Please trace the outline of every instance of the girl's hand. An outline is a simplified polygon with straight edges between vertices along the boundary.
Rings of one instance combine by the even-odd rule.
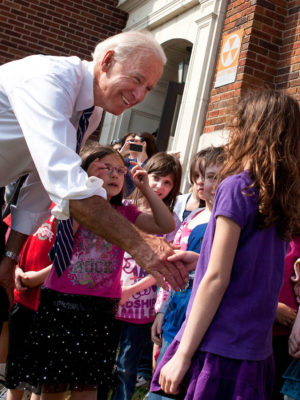
[[[164,313],[159,312],[156,316],[151,328],[151,338],[155,345],[161,346],[162,344],[162,336],[161,338],[162,330],[162,326],[164,317]]]
[[[180,391],[180,384],[185,375],[189,368],[191,363],[191,359],[187,358],[180,353],[176,352],[174,356],[165,364],[160,373],[159,383],[163,391],[168,394],[178,394]]]
[[[141,163],[145,161],[148,157],[147,152],[147,143],[146,141],[142,141],[140,144],[142,145],[142,150],[141,152],[137,152],[137,160]]]
[[[289,353],[292,357],[299,358],[300,358],[300,313],[298,309],[298,313],[294,324],[292,330],[291,334],[289,338]]]
[[[171,247],[172,247],[173,250],[180,250],[180,246],[181,247],[178,243],[178,245],[171,242],[169,242]]]
[[[296,295],[296,300],[298,303],[299,305],[300,301],[300,284],[299,282],[294,286],[293,290],[294,288],[295,297]]]
[[[147,172],[137,163],[133,161],[132,161],[129,163],[135,166],[130,170],[130,172],[131,176],[136,187],[142,191],[149,187],[149,181]]]
[[[290,328],[292,327],[296,317],[297,313],[297,311],[295,310],[283,303],[279,302],[277,307],[276,316],[276,321],[281,324],[285,326]]]
[[[32,288],[41,285],[42,283],[39,277],[39,275],[37,271],[28,271],[24,273],[21,279],[22,279],[22,284],[28,288]]]
[[[127,155],[129,152],[130,141],[126,141],[123,146],[119,151],[119,152],[123,157],[127,156]]]
[[[126,303],[127,301],[131,296],[131,287],[129,286],[122,286],[122,293],[121,298],[119,304],[120,305],[122,305]]]
[[[175,254],[168,257],[168,261],[174,262],[174,263],[178,262],[182,262],[187,270],[191,271],[195,269],[198,261],[199,255],[199,254],[192,251],[187,251],[175,250]]]
[[[24,276],[24,272],[21,268],[17,266],[15,270],[15,285],[16,289],[20,292],[23,292],[27,290],[27,287],[23,285],[22,279]]]

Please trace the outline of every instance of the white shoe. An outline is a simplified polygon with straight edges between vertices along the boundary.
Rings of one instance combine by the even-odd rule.
[[[150,382],[150,380],[148,380],[144,377],[139,375],[138,374],[135,387],[140,387],[147,386]]]
[[[26,390],[25,389],[22,397],[22,400],[30,400],[31,396],[32,393],[30,391]]]
[[[0,385],[0,400],[6,400],[7,394],[8,389],[6,387],[1,384]]]

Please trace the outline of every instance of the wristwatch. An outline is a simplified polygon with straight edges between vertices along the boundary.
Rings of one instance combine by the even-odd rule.
[[[15,253],[9,250],[6,250],[4,254],[4,256],[8,257],[9,258],[15,262],[17,264],[19,263],[20,259],[20,255],[18,255]]]

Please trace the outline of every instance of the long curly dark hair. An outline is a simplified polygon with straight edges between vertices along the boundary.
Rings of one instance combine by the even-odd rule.
[[[220,181],[230,175],[236,174],[247,168],[255,186],[258,190],[258,211],[257,220],[258,228],[262,229],[275,225],[277,231],[283,239],[290,240],[299,231],[300,223],[300,116],[299,105],[295,99],[281,91],[266,90],[259,92],[252,93],[242,98],[238,105],[229,128],[230,132],[229,142],[225,147],[225,162],[219,178]]]

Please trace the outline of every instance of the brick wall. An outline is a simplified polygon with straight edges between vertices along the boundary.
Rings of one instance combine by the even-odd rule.
[[[281,49],[279,56],[279,60],[277,64],[277,75],[275,79],[276,87],[280,89],[286,89],[288,93],[292,94],[294,96],[300,101],[300,31],[300,9],[299,0],[288,1],[288,8],[285,20],[285,28],[283,36],[283,40]]]
[[[299,15],[300,11],[299,0],[229,0],[223,28],[223,37],[228,34],[238,29],[244,29],[244,35],[242,43],[236,80],[234,83],[214,89],[214,82],[213,82],[204,129],[204,133],[210,132],[224,128],[225,118],[228,106],[236,102],[239,96],[251,88],[260,88],[264,87],[278,89],[286,89],[300,101],[300,81],[299,77],[300,61],[300,28]]]
[[[127,13],[117,9],[118,0],[66,0],[62,1],[50,0],[2,0],[0,8],[0,64],[29,55],[42,53],[56,55],[76,55],[82,58],[88,59],[96,44],[107,37],[120,32],[125,26],[127,18]]]

